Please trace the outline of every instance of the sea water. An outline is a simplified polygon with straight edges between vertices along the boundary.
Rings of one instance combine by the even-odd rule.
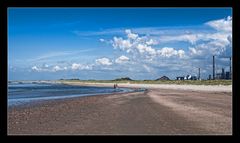
[[[51,83],[40,83],[34,82],[30,83],[16,82],[10,82],[12,83],[8,83],[8,106],[19,105],[28,103],[34,101],[51,100],[56,99],[60,99],[77,97],[84,96],[99,95],[115,93],[127,92],[131,92],[135,91],[134,89],[126,88],[118,88],[114,89],[113,87],[103,87],[83,86],[79,86]]]

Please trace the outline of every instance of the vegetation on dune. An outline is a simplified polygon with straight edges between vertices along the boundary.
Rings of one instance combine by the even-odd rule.
[[[94,83],[123,83],[140,84],[170,84],[187,85],[232,85],[232,80],[133,80],[129,78],[130,79],[123,78],[119,78],[121,79],[109,80],[88,80],[70,79],[61,79],[62,82],[66,81],[69,82],[77,82]]]

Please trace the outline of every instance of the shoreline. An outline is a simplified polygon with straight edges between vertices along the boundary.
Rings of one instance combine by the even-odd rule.
[[[67,98],[52,99],[48,100],[39,100],[33,101],[26,103],[18,105],[16,105],[8,106],[8,111],[22,109],[36,107],[40,107],[44,105],[48,105],[60,103],[64,102],[68,102],[74,100],[79,100],[84,99],[84,100],[88,99],[92,97],[98,97],[96,98],[102,97],[106,97],[116,95],[126,94],[126,92],[124,93],[125,92],[120,92],[116,93],[112,93],[106,94],[106,93],[94,95],[83,96],[79,96]],[[128,93],[136,93],[134,92],[127,92]]]
[[[10,104],[9,102],[17,102],[15,101],[11,101],[11,99],[8,99],[8,104],[8,108],[19,107],[24,107],[26,105],[30,105],[35,106],[33,105],[38,104],[50,101],[58,101],[72,99],[84,97],[94,96],[109,95],[127,94],[128,93],[142,92],[146,91],[146,89],[142,89],[130,87],[120,87],[120,91],[108,92],[101,93],[101,92],[96,93],[92,93],[78,94],[72,95],[56,96],[50,97],[51,96],[46,97],[28,98],[21,99],[23,98],[18,99],[14,99],[12,100],[17,100],[18,103],[12,103]],[[60,84],[74,86],[83,86],[81,85],[77,85],[61,83],[52,83],[55,84]],[[109,86],[96,86],[92,85],[91,87],[111,87]],[[86,86],[85,84],[84,86]]]
[[[30,101],[25,103],[20,103],[22,104],[8,106],[9,109],[17,107],[33,106],[48,102],[57,101],[55,102],[61,101],[75,99],[87,97],[96,96],[108,96],[125,94],[132,93],[142,92],[146,92],[149,90],[155,89],[162,90],[177,90],[181,91],[198,92],[204,92],[223,93],[221,92],[231,93],[227,95],[232,95],[232,90],[232,86],[228,86],[204,85],[184,85],[162,84],[158,85],[154,84],[133,84],[125,83],[121,83],[117,85],[121,88],[128,88],[134,90],[134,91],[123,92],[107,93],[103,93],[89,94],[70,97],[66,97],[53,99],[42,99]],[[96,83],[76,82],[54,82],[54,84],[61,84],[79,86],[85,86],[104,87],[113,87],[113,83]],[[138,91],[140,89],[143,91]]]

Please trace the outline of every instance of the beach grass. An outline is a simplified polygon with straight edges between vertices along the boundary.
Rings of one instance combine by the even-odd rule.
[[[65,79],[63,80],[59,80],[62,82],[66,81],[67,82],[75,82],[92,83],[121,83],[138,84],[169,84],[186,85],[232,85],[232,80],[84,80],[72,79],[74,80],[69,79]]]

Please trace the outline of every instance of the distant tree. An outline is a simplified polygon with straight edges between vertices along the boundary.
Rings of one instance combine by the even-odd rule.
[[[128,77],[124,77],[122,78],[118,78],[114,80],[119,81],[124,80],[128,80],[132,81],[132,79]]]

